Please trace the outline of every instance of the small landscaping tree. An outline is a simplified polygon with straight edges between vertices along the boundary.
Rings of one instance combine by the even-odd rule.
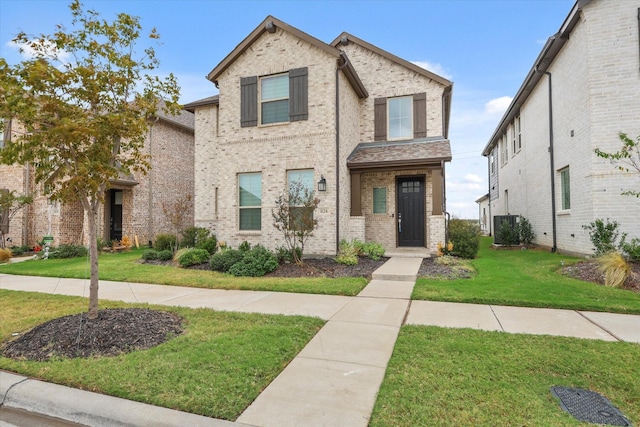
[[[141,48],[138,44],[142,29],[139,18],[121,13],[111,22],[103,19],[97,11],[84,9],[79,0],[70,3],[72,29],[57,25],[53,34],[33,37],[21,32],[13,41],[31,56],[17,65],[9,65],[4,58],[0,58],[0,117],[15,119],[24,126],[25,132],[17,136],[0,151],[0,160],[5,164],[33,165],[35,182],[43,185],[46,194],[54,199],[69,203],[80,202],[87,216],[90,260],[90,283],[88,317],[94,320],[98,315],[98,279],[97,218],[106,193],[112,181],[135,172],[145,173],[151,166],[143,149],[150,119],[155,118],[160,99],[166,100],[163,108],[169,113],[178,113],[179,88],[173,74],[164,79],[152,75],[159,66],[153,47]],[[160,38],[154,28],[149,34],[151,41]]]
[[[318,222],[314,217],[314,213],[321,200],[314,196],[314,191],[306,186],[300,181],[296,181],[291,184],[288,190],[277,197],[276,202],[276,208],[272,210],[272,216],[274,221],[273,226],[283,234],[286,248],[291,252],[293,260],[296,264],[302,264],[302,258],[306,241],[312,236]]]
[[[631,168],[640,174],[640,135],[634,140],[627,136],[627,134],[620,132],[619,137],[623,144],[621,149],[614,153],[605,152],[596,147],[595,151],[596,155],[602,158],[608,159],[618,169],[622,171],[629,172]],[[629,195],[637,197],[640,197],[640,191],[629,190],[622,193],[624,195]]]
[[[178,250],[181,242],[180,238],[188,224],[187,221],[189,217],[189,213],[193,211],[193,202],[191,194],[186,194],[172,201],[162,201],[162,209],[164,214],[171,226],[173,234],[176,238],[175,243],[175,247],[171,248],[174,252]]]
[[[33,202],[32,196],[22,195],[17,194],[15,191],[10,191],[5,189],[0,191],[0,248],[5,248],[6,239],[5,237],[9,232],[10,221],[19,211],[27,205]]]
[[[535,233],[530,222],[526,217],[520,216],[517,228],[519,237],[521,243],[525,245],[531,245],[535,239]]]

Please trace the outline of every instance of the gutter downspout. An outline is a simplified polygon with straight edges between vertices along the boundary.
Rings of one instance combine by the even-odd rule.
[[[336,68],[335,89],[336,96],[335,105],[336,110],[335,115],[336,138],[335,145],[336,177],[336,254],[339,254],[340,230],[340,122],[339,99],[340,92],[339,91],[339,72],[348,65],[348,58],[341,55],[338,61],[338,67]],[[343,59],[344,63],[340,65],[340,59]]]
[[[23,246],[29,244],[28,240],[29,236],[29,218],[31,209],[31,205],[25,205],[23,214],[22,241]],[[25,166],[25,173],[24,180],[25,178],[24,187],[24,196],[31,196],[30,186],[31,176],[30,167],[30,163],[27,162]]]
[[[557,251],[557,240],[556,217],[555,190],[555,177],[554,154],[554,136],[553,132],[552,89],[552,75],[549,71],[543,71],[548,77],[549,116],[549,146],[548,150],[550,155],[550,173],[551,195],[552,223],[552,234],[553,242],[551,252],[554,253]]]
[[[152,247],[153,233],[153,168],[150,169],[148,176],[148,188],[149,186],[148,195],[148,245],[150,249]],[[153,118],[149,128],[149,151],[150,161],[153,162],[153,154],[152,150],[153,140],[153,132],[154,124],[158,122],[159,118],[157,116]]]

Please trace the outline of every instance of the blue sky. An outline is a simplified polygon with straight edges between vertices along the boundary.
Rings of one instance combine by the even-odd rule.
[[[487,163],[481,153],[512,97],[517,91],[547,38],[556,33],[573,5],[575,0],[499,0],[331,1],[224,1],[202,0],[85,0],[84,4],[110,21],[119,12],[139,16],[145,31],[155,27],[161,36],[162,45],[155,49],[161,64],[161,73],[175,73],[182,89],[182,103],[217,94],[215,86],[204,77],[269,14],[327,43],[345,31],[398,56],[454,81],[450,136],[453,160],[447,167],[447,209],[454,217],[477,218],[476,199],[487,192]],[[0,55],[12,64],[22,60],[11,40],[20,30],[34,35],[53,33],[56,24],[70,24],[68,0],[0,0]],[[148,46],[143,39],[140,46]]]

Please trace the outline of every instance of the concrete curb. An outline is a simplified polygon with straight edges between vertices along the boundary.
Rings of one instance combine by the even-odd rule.
[[[8,408],[24,410],[33,413],[42,414],[80,424],[91,426],[154,426],[162,427],[185,426],[206,426],[221,427],[242,426],[242,424],[201,416],[179,411],[72,388],[31,379],[6,372],[0,371],[0,394],[2,405]]]

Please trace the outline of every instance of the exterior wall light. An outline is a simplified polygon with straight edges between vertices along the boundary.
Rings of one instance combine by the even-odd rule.
[[[321,178],[318,183],[318,191],[321,192],[325,192],[326,190],[326,180],[322,174],[321,177]]]

